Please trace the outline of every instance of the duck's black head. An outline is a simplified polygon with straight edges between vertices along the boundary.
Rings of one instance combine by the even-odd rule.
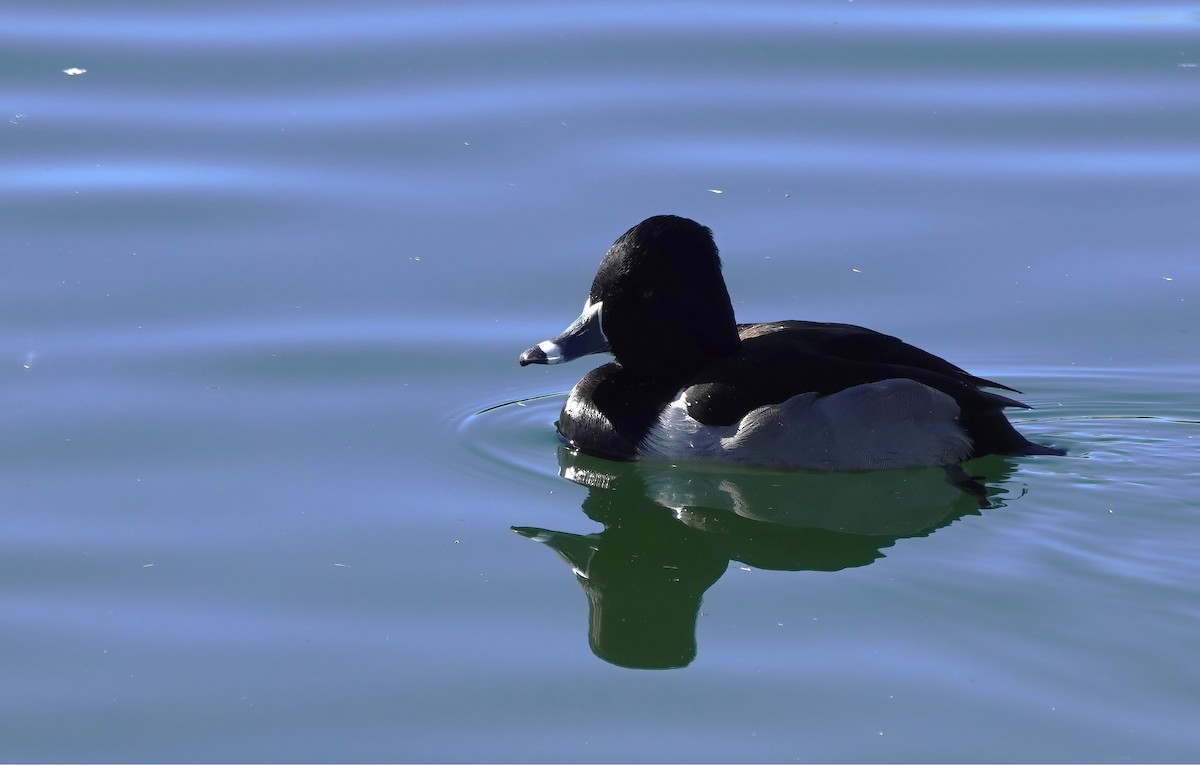
[[[621,365],[638,373],[682,375],[713,359],[736,352],[740,346],[731,302],[722,275],[718,250],[709,229],[687,218],[664,215],[648,218],[625,232],[608,250],[594,278],[583,315],[561,335],[521,354],[521,363],[559,363],[589,353],[611,350]]]

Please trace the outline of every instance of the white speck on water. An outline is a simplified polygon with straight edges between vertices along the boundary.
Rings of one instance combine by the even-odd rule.
[[[716,194],[724,194],[723,190],[719,189],[706,189],[710,192]]]
[[[73,67],[62,70],[62,72],[70,76],[75,76],[84,74],[88,71],[85,69],[76,67]]]

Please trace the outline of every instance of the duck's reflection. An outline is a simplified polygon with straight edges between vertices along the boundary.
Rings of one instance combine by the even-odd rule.
[[[605,529],[587,536],[532,527],[513,527],[517,533],[548,545],[573,569],[589,601],[589,643],[596,656],[616,665],[634,668],[676,668],[688,665],[696,655],[695,626],[703,593],[726,571],[731,560],[761,569],[833,571],[870,564],[898,539],[924,535],[982,508],[1001,503],[983,487],[1003,481],[1012,472],[1012,463],[996,456],[970,463],[975,479],[960,470],[927,469],[835,474],[787,473],[612,462],[559,449],[560,475],[590,489],[582,510]]]

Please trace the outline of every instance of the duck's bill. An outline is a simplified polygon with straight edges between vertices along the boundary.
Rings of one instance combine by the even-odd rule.
[[[589,298],[582,313],[572,324],[556,337],[542,342],[521,354],[518,361],[522,367],[531,364],[555,364],[567,362],[585,355],[610,351],[609,342],[602,329],[601,314],[602,301],[593,303]]]

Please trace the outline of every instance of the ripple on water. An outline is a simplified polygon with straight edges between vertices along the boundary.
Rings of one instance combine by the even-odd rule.
[[[513,480],[558,479],[557,447],[561,442],[553,427],[566,393],[549,393],[488,405],[476,405],[456,417],[458,444],[467,450],[473,459],[464,461],[464,466],[478,473]]]
[[[1068,448],[1074,470],[1095,478],[1120,481],[1124,465],[1134,466],[1138,472],[1158,476],[1196,474],[1193,458],[1200,443],[1200,403],[1192,391],[1198,370],[1184,368],[1056,370],[1039,379],[1038,410],[1013,418],[1027,435],[1058,440]],[[1187,464],[1179,465],[1180,458],[1187,458]],[[1084,460],[1092,462],[1092,466],[1085,466]]]

